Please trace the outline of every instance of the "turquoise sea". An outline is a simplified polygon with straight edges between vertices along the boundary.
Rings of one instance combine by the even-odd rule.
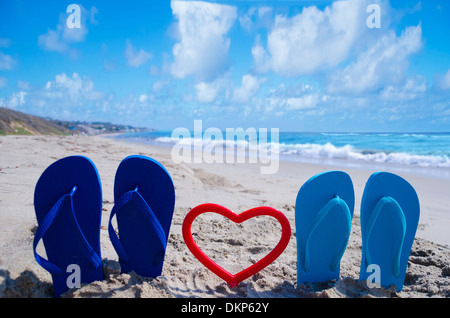
[[[381,168],[385,165],[391,165],[400,169],[409,170],[421,167],[422,171],[426,168],[435,168],[439,176],[450,177],[450,133],[327,133],[280,132],[277,138],[271,138],[271,131],[267,130],[267,137],[258,133],[254,134],[249,134],[233,140],[227,140],[224,131],[222,139],[214,139],[204,133],[200,142],[204,145],[214,142],[216,146],[230,147],[230,143],[236,147],[246,147],[250,149],[258,144],[266,143],[272,148],[279,152],[280,160],[287,160],[309,162],[342,163],[353,166],[364,165],[372,165]],[[164,146],[173,146],[182,138],[174,137],[171,131],[155,131],[121,135],[119,138],[130,138],[147,143]]]

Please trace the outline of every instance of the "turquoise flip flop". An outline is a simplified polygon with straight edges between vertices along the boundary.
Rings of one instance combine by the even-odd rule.
[[[297,243],[297,284],[306,283],[321,283],[340,278],[340,261],[345,251],[350,234],[354,205],[354,191],[351,179],[346,173],[339,171],[329,171],[317,175],[308,180],[300,189],[297,196],[295,210],[295,219]]]
[[[395,285],[397,291],[401,291],[403,287],[408,260],[419,221],[420,211],[419,199],[413,187],[404,179],[394,174],[385,172],[379,172],[373,174],[366,183],[361,203],[362,258],[359,279],[367,281],[368,285],[377,283],[386,288]],[[380,282],[375,281],[377,276]]]
[[[34,195],[34,205],[38,224],[33,243],[34,256],[37,262],[52,275],[54,293],[56,297],[71,288],[81,284],[103,279],[101,254],[100,249],[100,233],[102,206],[102,194],[100,181],[96,167],[88,158],[80,156],[72,156],[58,160],[47,168],[40,177],[36,185]],[[42,239],[47,259],[37,254],[37,246]]]
[[[145,277],[156,277],[161,275],[175,203],[175,192],[172,180],[166,169],[158,162],[150,158],[142,156],[129,156],[121,162],[116,172],[114,190],[115,204],[110,216],[109,229],[110,239],[119,257],[122,272],[134,271],[138,274]],[[117,219],[118,237],[111,222],[115,214]]]

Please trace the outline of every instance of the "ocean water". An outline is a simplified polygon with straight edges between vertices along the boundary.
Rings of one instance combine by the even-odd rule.
[[[273,151],[278,152],[280,160],[342,164],[356,167],[369,165],[375,169],[382,169],[388,167],[406,171],[419,171],[428,174],[433,173],[440,177],[450,177],[450,133],[314,133],[280,132],[277,138],[271,135],[271,130],[267,130],[267,134],[262,134],[257,131],[253,134],[243,133],[239,136],[231,140],[226,138],[225,132],[218,139],[204,133],[199,141],[199,136],[195,136],[196,145],[209,145],[214,144],[214,148],[227,147],[246,148],[256,150],[258,146],[264,144]],[[147,143],[164,146],[173,146],[181,140],[185,143],[191,140],[176,137],[172,137],[172,131],[157,131],[122,135],[118,138],[128,138]]]

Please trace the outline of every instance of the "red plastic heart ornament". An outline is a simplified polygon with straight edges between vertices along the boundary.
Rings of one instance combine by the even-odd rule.
[[[227,282],[231,288],[235,287],[242,281],[257,273],[277,259],[287,246],[290,240],[291,230],[289,222],[283,213],[270,207],[257,207],[238,214],[222,206],[215,204],[203,204],[193,208],[186,216],[182,228],[183,237],[187,246],[193,255],[206,267],[218,276]],[[196,217],[207,212],[217,213],[227,218],[236,223],[241,223],[251,218],[264,215],[274,217],[280,223],[282,230],[282,235],[279,242],[269,254],[254,264],[238,273],[233,275],[221,267],[209,258],[198,246],[192,237],[191,228],[193,222]]]

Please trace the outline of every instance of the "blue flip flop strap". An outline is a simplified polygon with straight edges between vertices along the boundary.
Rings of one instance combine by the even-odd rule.
[[[161,225],[156,216],[148,204],[138,191],[139,190],[135,189],[125,193],[116,201],[111,213],[109,223],[108,230],[111,241],[119,257],[120,261],[126,264],[129,262],[128,256],[113,227],[111,222],[113,217],[127,204],[132,201],[139,206],[138,210],[142,212],[142,214],[151,227],[154,232],[158,237],[162,248],[165,252],[167,239],[164,231]]]
[[[351,214],[349,209],[345,201],[341,199],[337,196],[326,203],[316,216],[312,223],[312,226],[307,236],[304,253],[304,258],[303,267],[305,272],[310,272],[310,256],[309,245],[310,239],[312,234],[326,216],[331,211],[334,206],[339,206],[343,212],[348,228],[348,234],[341,248],[338,253],[334,258],[330,266],[330,271],[335,271],[337,268],[346,248],[350,234],[351,224]]]
[[[393,268],[394,276],[398,277],[400,273],[400,259],[406,233],[406,220],[403,211],[397,201],[393,197],[383,196],[377,203],[372,213],[367,225],[365,250],[366,260],[367,265],[373,264],[372,263],[370,252],[368,247],[371,234],[372,230],[377,219],[383,207],[388,204],[393,206],[396,213],[400,220],[402,228],[401,239],[395,253],[394,260]]]
[[[81,250],[85,256],[96,269],[103,263],[99,255],[95,252],[86,239],[82,232],[75,215],[73,207],[73,196],[76,191],[76,185],[70,193],[63,196],[55,203],[43,219],[36,232],[33,242],[34,255],[37,262],[45,269],[53,275],[59,276],[63,275],[63,270],[51,262],[45,259],[38,254],[36,250],[38,244],[53,223],[56,218],[61,212],[67,203],[70,203],[71,212],[76,230],[77,237],[82,246]]]

